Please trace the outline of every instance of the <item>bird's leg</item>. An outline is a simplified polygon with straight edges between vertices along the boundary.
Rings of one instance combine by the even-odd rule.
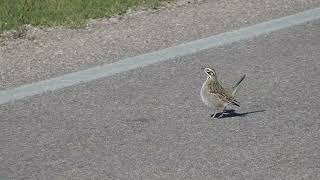
[[[219,117],[218,118],[224,117],[223,116],[224,112],[225,112],[226,107],[225,105]]]
[[[215,109],[213,115],[212,113],[211,117],[215,118],[216,115],[218,111],[218,109]]]
[[[217,111],[216,111],[210,116],[214,118],[215,118],[215,117],[217,113]]]

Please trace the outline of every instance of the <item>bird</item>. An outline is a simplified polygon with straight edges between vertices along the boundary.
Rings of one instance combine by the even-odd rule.
[[[225,110],[228,105],[235,105],[240,107],[240,103],[236,100],[235,101],[235,96],[238,90],[240,84],[244,79],[246,75],[244,75],[231,87],[233,88],[224,88],[218,80],[216,71],[212,68],[207,67],[203,69],[207,76],[207,78],[204,82],[201,88],[200,94],[201,96],[202,102],[208,106],[215,109],[215,112],[210,116],[214,118],[218,112],[218,110],[222,109],[222,112],[218,118],[222,117]]]

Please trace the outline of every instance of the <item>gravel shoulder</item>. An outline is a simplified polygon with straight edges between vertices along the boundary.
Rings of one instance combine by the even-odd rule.
[[[122,17],[116,17],[109,19],[97,20],[91,21],[85,29],[67,29],[59,27],[42,29],[30,27],[24,39],[14,39],[2,41],[0,47],[0,90],[12,88],[23,84],[30,83],[62,75],[68,73],[77,71],[98,65],[118,61],[126,57],[134,56],[172,46],[201,38],[251,25],[268,20],[296,13],[308,9],[315,8],[320,6],[320,0],[311,0],[307,1],[295,0],[290,1],[284,0],[252,1],[222,1],[219,0],[215,1],[182,1],[177,4],[155,10],[130,12],[126,15]]]

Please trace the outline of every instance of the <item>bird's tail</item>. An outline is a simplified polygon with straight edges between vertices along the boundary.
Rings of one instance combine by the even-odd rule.
[[[239,81],[233,86],[233,90],[232,95],[234,97],[238,89],[240,84],[244,79],[246,75],[243,75]]]

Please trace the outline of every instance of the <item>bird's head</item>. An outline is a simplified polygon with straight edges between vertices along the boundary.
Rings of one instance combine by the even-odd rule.
[[[208,68],[204,68],[204,72],[206,73],[208,78],[215,78],[216,76],[216,71],[215,73],[214,69],[210,68],[206,67]]]

